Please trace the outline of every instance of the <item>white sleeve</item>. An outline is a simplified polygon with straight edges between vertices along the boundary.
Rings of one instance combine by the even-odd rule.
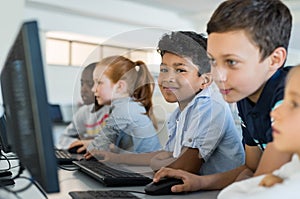
[[[260,192],[262,187],[261,187],[258,185],[264,176],[264,175],[256,177],[255,177],[245,180],[237,182],[234,183],[225,188],[219,193],[218,198],[219,199],[244,199],[248,197],[252,197],[254,193],[259,192]]]

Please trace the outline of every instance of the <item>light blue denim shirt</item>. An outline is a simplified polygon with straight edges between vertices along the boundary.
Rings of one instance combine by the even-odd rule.
[[[168,123],[168,128],[169,138],[164,149],[167,151],[173,152],[173,155],[176,159],[180,154],[183,147],[196,148],[199,150],[200,156],[205,160],[199,172],[202,175],[210,174],[222,172],[230,170],[244,164],[245,155],[241,140],[237,130],[228,104],[223,99],[219,92],[208,87],[197,94],[182,112],[177,108],[170,117]]]
[[[92,141],[87,150],[89,151],[93,149],[104,150],[108,150],[111,143],[115,144],[117,146],[126,152],[142,153],[156,151],[161,149],[161,145],[156,131],[150,118],[146,115],[146,111],[143,105],[140,103],[133,101],[132,98],[127,97],[114,100],[111,105],[111,112],[106,120],[106,124],[96,138]]]

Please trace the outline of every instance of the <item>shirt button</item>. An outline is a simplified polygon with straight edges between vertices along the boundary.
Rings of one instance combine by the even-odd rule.
[[[189,137],[188,142],[192,142],[192,138],[190,138]]]

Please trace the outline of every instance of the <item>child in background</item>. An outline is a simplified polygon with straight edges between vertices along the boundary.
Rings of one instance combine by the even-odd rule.
[[[222,190],[217,198],[222,199],[239,199],[241,198],[246,199],[250,198],[261,199],[269,198],[276,199],[280,199],[283,197],[290,199],[300,198],[300,194],[299,190],[300,184],[300,139],[300,91],[299,87],[300,83],[300,65],[298,65],[289,72],[287,79],[283,103],[279,105],[271,112],[273,133],[274,145],[279,151],[294,153],[293,159],[271,174],[259,176],[251,179],[235,183]]]
[[[64,132],[59,139],[58,148],[64,149],[68,149],[72,144],[72,143],[81,139],[91,139],[95,137],[95,136],[100,130],[103,125],[105,125],[105,120],[108,116],[109,108],[108,106],[100,106],[96,100],[94,94],[91,89],[93,85],[93,73],[96,63],[92,63],[87,66],[83,69],[81,76],[81,89],[80,91],[83,104],[74,115],[72,121],[66,128]]]
[[[269,173],[280,167],[291,159],[291,154],[277,150],[273,145],[272,140],[272,131],[269,113],[274,105],[283,98],[284,84],[285,78],[289,67],[283,67],[286,59],[292,23],[292,17],[288,8],[279,0],[265,1],[267,0],[229,0],[223,2],[213,14],[207,25],[208,41],[207,51],[211,61],[213,78],[219,88],[222,95],[227,102],[237,102],[238,109],[242,122],[243,138],[245,142],[246,160],[246,164],[230,171],[213,175],[199,176],[193,175],[185,172],[168,169],[160,170],[154,177],[154,182],[159,181],[160,177],[170,176],[183,179],[184,184],[171,187],[174,192],[202,190],[221,189],[235,181],[240,180],[265,173]]]
[[[97,65],[93,73],[94,85],[92,89],[98,103],[101,104],[110,106],[110,112],[109,116],[106,120],[106,124],[91,143],[86,142],[85,145],[88,151],[85,156],[88,160],[96,150],[110,150],[110,146],[113,145],[117,147],[123,152],[131,152],[138,153],[155,151],[161,149],[160,141],[159,141],[156,130],[156,122],[152,110],[152,98],[154,87],[154,80],[143,61],[134,62],[122,56],[112,56],[102,59]]]
[[[102,162],[106,161],[120,163],[143,165],[149,165],[155,171],[164,166],[180,169],[195,173],[208,174],[230,170],[244,164],[244,152],[241,140],[239,138],[229,107],[218,92],[213,90],[211,86],[211,80],[209,60],[206,54],[206,39],[202,36],[194,32],[185,32],[181,31],[163,35],[158,45],[158,50],[162,57],[158,79],[158,84],[161,92],[165,100],[170,103],[178,103],[178,107],[172,114],[167,124],[169,138],[163,150],[145,154],[119,154],[103,151],[96,154],[103,157]]]

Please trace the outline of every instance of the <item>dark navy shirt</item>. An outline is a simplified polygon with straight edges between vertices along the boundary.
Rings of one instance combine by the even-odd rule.
[[[284,94],[285,78],[288,72],[291,67],[283,67],[285,68],[278,69],[276,73],[268,80],[256,104],[252,102],[247,98],[240,100],[237,104],[239,115],[240,116],[244,142],[249,146],[259,146],[263,151],[267,143],[273,140],[272,136],[272,132],[271,123],[270,113],[275,104],[283,99]]]

